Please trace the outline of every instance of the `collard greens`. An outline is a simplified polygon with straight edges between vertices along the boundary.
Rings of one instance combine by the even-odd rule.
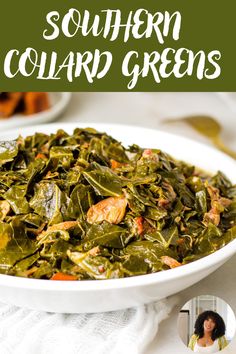
[[[54,134],[48,135],[41,133],[7,142],[0,142],[0,273],[26,277],[59,280],[73,280],[117,278],[152,273],[183,265],[214,252],[228,243],[236,237],[236,188],[223,173],[219,172],[213,177],[195,167],[174,159],[160,150],[143,149],[136,145],[125,148],[117,141],[106,134],[89,129],[76,129],[72,135],[60,130]]]

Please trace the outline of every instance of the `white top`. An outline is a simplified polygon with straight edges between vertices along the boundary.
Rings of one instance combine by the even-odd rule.
[[[204,347],[200,346],[199,346],[197,342],[196,343],[194,347],[194,352],[203,353],[215,353],[219,351],[219,347],[218,340],[215,340],[213,344],[209,346]]]

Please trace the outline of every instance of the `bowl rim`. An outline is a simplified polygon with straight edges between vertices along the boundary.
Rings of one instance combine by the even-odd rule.
[[[165,282],[187,277],[217,264],[222,264],[236,252],[236,238],[220,249],[211,254],[185,265],[171,269],[154,273],[123,278],[99,280],[67,281],[53,281],[42,279],[36,279],[0,274],[0,285],[15,288],[31,289],[37,291],[41,290],[65,292],[75,292],[98,291],[139,287],[155,284],[161,284]],[[19,132],[17,128],[2,132],[0,135],[0,139],[8,136],[20,134],[26,135],[38,130],[46,131],[50,132],[55,129],[67,129],[83,128],[91,126],[96,129],[101,130],[110,126],[114,127],[134,129],[141,129],[147,132],[153,131],[169,138],[174,138],[180,140],[186,144],[190,144],[199,147],[203,148],[210,153],[227,160],[236,166],[236,162],[231,158],[223,153],[207,145],[182,136],[153,128],[149,128],[138,126],[110,123],[103,123],[87,122],[89,123],[77,122],[70,123],[64,122],[59,123],[44,124],[21,128],[23,129]]]

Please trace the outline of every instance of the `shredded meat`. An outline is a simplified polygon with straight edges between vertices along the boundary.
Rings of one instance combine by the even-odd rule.
[[[113,224],[118,224],[124,219],[127,203],[127,201],[125,197],[110,197],[101,201],[94,205],[88,210],[87,215],[87,221],[91,224],[104,221],[107,221]]]

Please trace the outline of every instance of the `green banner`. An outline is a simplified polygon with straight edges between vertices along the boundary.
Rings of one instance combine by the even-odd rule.
[[[0,59],[0,91],[236,91],[236,47],[235,43],[236,27],[235,15],[236,11],[236,0],[221,1],[211,0],[137,0],[133,1],[49,0],[40,1],[23,0],[19,1],[8,1],[1,4],[0,23],[1,36]]]

